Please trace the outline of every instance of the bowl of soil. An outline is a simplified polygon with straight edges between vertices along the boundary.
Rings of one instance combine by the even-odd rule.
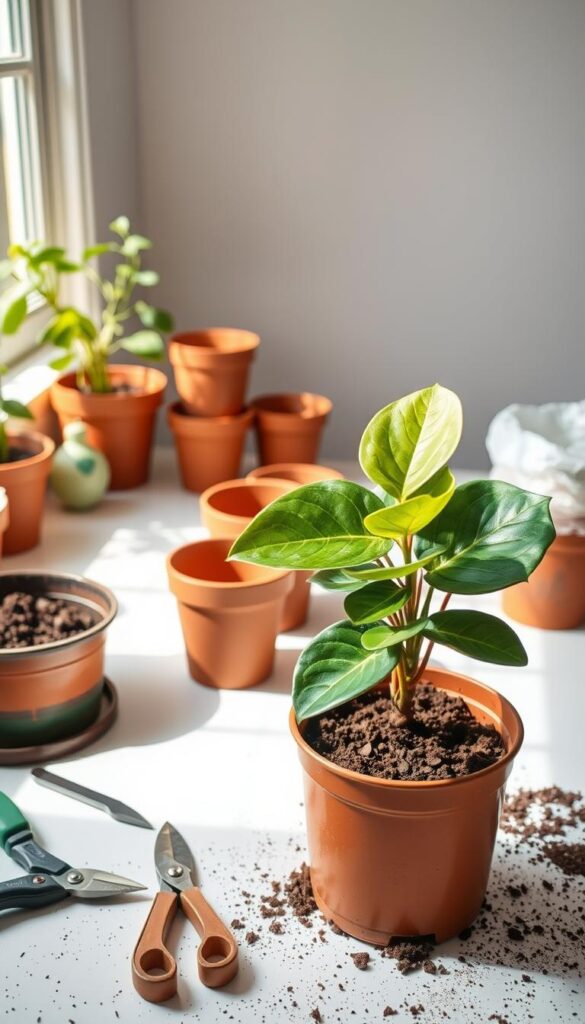
[[[99,712],[104,680],[104,652],[106,631],[117,611],[116,598],[105,586],[80,576],[37,572],[0,572],[0,748],[31,746],[52,742],[77,734],[95,721]]]

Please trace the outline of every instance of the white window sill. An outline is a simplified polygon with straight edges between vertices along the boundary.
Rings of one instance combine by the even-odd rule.
[[[44,395],[60,374],[49,366],[50,362],[56,357],[54,348],[39,348],[21,359],[9,368],[3,379],[3,389],[6,397],[16,399],[27,405]]]

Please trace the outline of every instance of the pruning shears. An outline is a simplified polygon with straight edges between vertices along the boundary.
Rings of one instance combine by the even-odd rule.
[[[75,896],[82,898],[104,898],[142,890],[145,886],[135,881],[106,871],[76,868],[47,852],[34,841],[29,824],[18,808],[6,794],[0,792],[0,848],[29,874],[0,883],[0,910],[11,909],[35,909]]]

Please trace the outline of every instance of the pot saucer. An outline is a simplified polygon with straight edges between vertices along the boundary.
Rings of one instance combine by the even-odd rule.
[[[4,748],[0,747],[0,766],[19,765],[25,765],[42,762],[52,762],[61,760],[71,754],[88,746],[108,731],[116,719],[118,711],[118,698],[115,685],[105,676],[99,713],[97,719],[89,726],[77,734],[55,742],[31,746]]]

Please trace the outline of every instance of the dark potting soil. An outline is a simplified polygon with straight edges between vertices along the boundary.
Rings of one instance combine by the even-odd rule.
[[[28,450],[20,448],[9,447],[8,454],[8,463],[20,462],[32,458],[35,454],[39,454],[34,450]]]
[[[96,616],[91,610],[79,603],[62,599],[16,592],[4,596],[0,605],[0,649],[10,649],[41,645],[68,638],[90,628],[96,621]]]
[[[432,781],[468,775],[494,764],[505,752],[505,746],[495,726],[481,724],[475,719],[464,700],[428,685],[423,684],[416,687],[413,695],[411,716],[407,719],[398,711],[389,696],[369,693],[309,721],[304,737],[315,751],[341,767],[367,776],[404,781]]]

